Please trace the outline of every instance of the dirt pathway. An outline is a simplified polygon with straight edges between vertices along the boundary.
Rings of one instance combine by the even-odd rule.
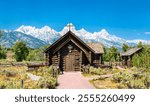
[[[66,72],[62,75],[59,75],[58,81],[59,85],[57,88],[58,89],[94,89],[94,88],[84,76],[82,76],[81,72]]]

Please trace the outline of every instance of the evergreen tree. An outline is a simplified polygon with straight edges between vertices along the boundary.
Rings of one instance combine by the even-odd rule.
[[[109,52],[111,60],[117,61],[115,60],[117,60],[118,50],[116,47],[112,46],[109,50]]]
[[[29,53],[29,51],[25,43],[23,42],[16,42],[13,47],[13,49],[15,53],[15,57],[16,61],[20,61],[25,60]]]
[[[123,52],[126,52],[129,48],[129,46],[128,45],[124,43],[122,47]]]
[[[149,68],[150,66],[150,47],[148,46],[143,46],[142,52],[133,56],[132,61],[133,66],[144,68]]]
[[[142,46],[143,48],[143,45],[141,41],[139,43],[138,41],[137,47],[141,48]]]
[[[112,46],[113,47],[103,49],[105,50],[104,59],[104,61],[110,61],[108,62],[112,61],[116,61],[118,57],[118,49],[116,47]]]
[[[0,39],[2,35],[2,31],[0,29]]]
[[[0,46],[0,59],[6,59],[6,50],[3,49],[1,45]]]

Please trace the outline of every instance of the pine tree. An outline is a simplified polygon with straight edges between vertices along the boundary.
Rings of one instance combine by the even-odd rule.
[[[150,47],[146,45],[142,46],[143,47],[142,52],[133,56],[133,58],[132,58],[132,64],[133,64],[133,66],[136,66],[136,67],[141,67],[141,68],[149,68],[150,67]],[[141,47],[141,46],[140,47]]]
[[[141,41],[139,43],[138,41],[137,47],[141,48],[142,46],[143,48],[143,45]]]
[[[128,45],[124,43],[122,47],[123,52],[126,52],[129,48],[129,46]]]

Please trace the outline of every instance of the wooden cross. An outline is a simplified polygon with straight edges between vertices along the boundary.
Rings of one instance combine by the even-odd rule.
[[[71,27],[73,27],[73,26],[70,22],[67,26],[69,30],[70,31],[71,31]]]

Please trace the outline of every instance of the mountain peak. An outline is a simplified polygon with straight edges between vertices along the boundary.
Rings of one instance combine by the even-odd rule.
[[[64,26],[69,30],[70,29],[71,30],[75,30],[75,26],[71,23],[68,23],[67,26]]]
[[[19,32],[26,33],[30,31],[30,30],[34,31],[32,30],[37,29],[35,27],[22,25],[22,27],[21,25],[18,29],[14,30]]]
[[[81,28],[80,31],[84,32],[88,32],[83,28]]]
[[[70,29],[70,31],[75,32],[76,31],[75,27],[72,23],[68,23],[63,29],[63,30],[59,32],[62,36],[63,35],[69,31]]]
[[[106,29],[102,29],[100,32],[103,34],[108,36],[109,35],[110,35]]]
[[[53,29],[48,26],[45,26],[41,28],[37,28],[30,26],[25,26],[24,25],[20,26],[17,30],[16,28],[16,31],[24,33],[28,35],[32,35],[34,37],[44,41],[47,43],[48,43],[52,42],[52,38],[58,38],[59,37],[59,33],[57,32]]]
[[[35,28],[35,26],[28,26],[22,25],[17,29],[26,29],[24,28],[28,29],[31,28]]]
[[[40,29],[46,30],[50,30],[52,29],[48,26],[45,26]]]

